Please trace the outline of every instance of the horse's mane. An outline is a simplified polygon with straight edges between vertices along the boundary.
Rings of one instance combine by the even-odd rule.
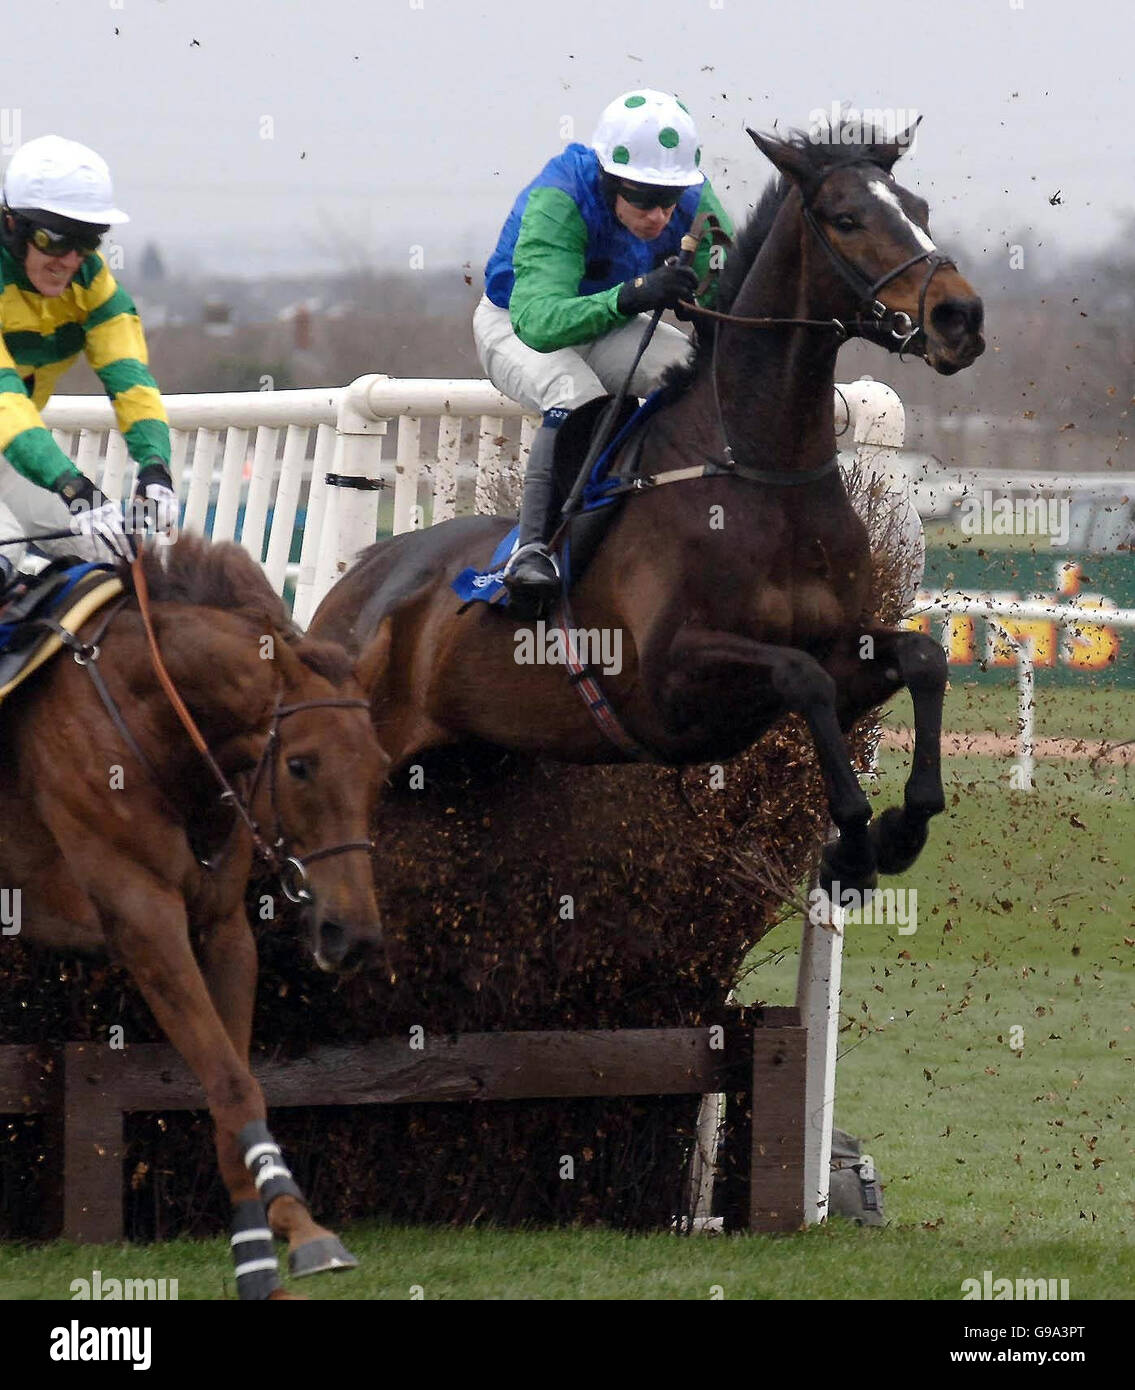
[[[196,535],[182,534],[174,545],[146,549],[143,560],[150,597],[154,602],[177,602],[220,609],[247,622],[255,634],[273,634],[286,642],[307,667],[337,686],[343,684],[353,673],[351,658],[338,644],[307,638],[289,616],[283,601],[272,588],[261,568],[242,547],[232,542],[212,543]]]
[[[793,186],[792,181],[775,173],[765,187],[752,212],[735,237],[718,280],[717,297],[712,307],[722,312],[729,312],[748,274],[770,233],[775,219]],[[870,140],[863,139],[866,133],[857,121],[845,121],[813,134],[793,129],[781,140],[804,155],[812,173],[819,174],[839,165],[863,162]],[[713,336],[712,320],[698,323],[692,354],[687,362],[668,368],[662,379],[663,386],[677,395],[685,390],[694,380],[701,362],[712,350]],[[856,138],[846,144],[840,138],[845,129]]]

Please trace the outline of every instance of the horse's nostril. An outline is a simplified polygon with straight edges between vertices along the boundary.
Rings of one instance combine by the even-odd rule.
[[[931,323],[938,333],[948,342],[955,342],[979,332],[983,322],[983,303],[977,298],[943,300],[931,311]]]
[[[319,954],[329,962],[337,964],[341,962],[349,949],[350,939],[344,928],[334,921],[325,921],[321,926],[319,934]]]

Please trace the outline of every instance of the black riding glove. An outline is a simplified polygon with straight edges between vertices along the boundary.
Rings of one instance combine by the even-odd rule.
[[[135,552],[130,536],[125,531],[121,506],[101,493],[85,475],[77,473],[66,477],[55,484],[54,489],[66,504],[71,514],[71,528],[75,535],[100,543],[116,556],[129,562],[133,560]]]
[[[680,299],[692,300],[698,286],[698,278],[692,267],[684,265],[662,265],[645,275],[621,284],[615,305],[620,313],[630,316],[649,310],[675,307]]]

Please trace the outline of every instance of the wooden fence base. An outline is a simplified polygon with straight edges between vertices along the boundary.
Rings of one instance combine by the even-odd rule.
[[[738,1178],[747,1177],[747,1202],[734,1200],[735,1224],[766,1232],[796,1230],[804,1220],[805,1036],[797,1009],[769,1007],[757,1027],[467,1034],[449,1037],[385,1039],[347,1048],[317,1048],[305,1057],[287,1062],[258,1062],[254,1068],[269,1108],[727,1093],[741,1099],[741,1120],[733,1129],[743,1146],[733,1167]],[[145,1044],[117,1051],[103,1044],[69,1044],[58,1050],[0,1046],[0,1112],[62,1116],[62,1235],[69,1240],[94,1244],[123,1239],[124,1114],[205,1109],[200,1085],[169,1046]]]

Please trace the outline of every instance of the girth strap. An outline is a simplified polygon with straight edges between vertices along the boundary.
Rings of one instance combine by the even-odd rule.
[[[564,645],[567,666],[570,672],[569,680],[576,688],[599,729],[608,740],[629,759],[644,762],[656,761],[653,755],[633,738],[624,728],[593,670],[582,662],[575,639],[574,619],[568,596],[569,577],[565,568],[564,581],[557,613],[553,615],[553,622],[557,622]]]

